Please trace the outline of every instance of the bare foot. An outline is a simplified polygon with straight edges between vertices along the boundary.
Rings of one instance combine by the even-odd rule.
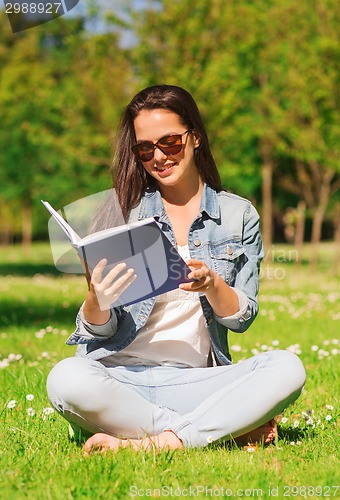
[[[133,449],[137,451],[144,449],[148,451],[154,450],[159,451],[163,449],[184,449],[182,441],[171,431],[166,431],[156,436],[148,437],[141,439],[121,439],[102,433],[93,434],[86,442],[84,448],[84,454],[87,456],[92,451],[98,450],[102,452],[110,450],[116,452],[121,448],[131,447]]]
[[[276,421],[273,419],[268,422],[257,428],[249,432],[234,439],[237,445],[244,446],[251,444],[259,444],[263,442],[264,444],[268,444],[274,440],[277,434],[277,426]]]

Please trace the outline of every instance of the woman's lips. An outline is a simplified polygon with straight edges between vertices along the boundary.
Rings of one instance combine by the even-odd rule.
[[[157,167],[155,168],[157,173],[162,177],[168,175],[172,171],[176,164],[173,164],[169,165],[165,165],[162,167]]]

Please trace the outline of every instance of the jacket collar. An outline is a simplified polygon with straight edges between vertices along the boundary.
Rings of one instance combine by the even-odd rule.
[[[148,218],[149,217],[154,217],[162,220],[166,217],[166,213],[159,190],[147,190],[142,198],[139,214],[139,220]],[[206,212],[209,217],[213,219],[218,219],[220,216],[220,208],[218,202],[217,192],[207,184],[204,184],[201,201],[200,210],[201,213]]]

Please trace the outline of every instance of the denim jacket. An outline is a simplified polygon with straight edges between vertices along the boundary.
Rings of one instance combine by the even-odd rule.
[[[209,359],[209,365],[231,364],[231,358],[228,346],[228,329],[240,333],[244,332],[254,320],[258,311],[258,279],[260,262],[263,256],[262,240],[259,225],[259,217],[257,211],[249,201],[236,195],[223,191],[217,192],[208,185],[204,185],[199,213],[190,227],[188,238],[190,257],[202,260],[225,280],[227,284],[246,297],[246,306],[237,314],[224,318],[215,315],[213,310],[204,294],[200,294],[200,301],[211,343],[211,355]],[[91,325],[85,321],[81,309],[77,316],[75,332],[67,340],[68,345],[78,345],[76,355],[89,357],[93,359],[101,359],[125,348],[135,339],[139,331],[146,323],[155,303],[155,297],[131,305],[111,308],[111,318],[105,325]],[[145,192],[138,206],[130,212],[129,222],[153,217],[174,246],[175,239],[171,224],[166,213],[159,191],[149,191]]]

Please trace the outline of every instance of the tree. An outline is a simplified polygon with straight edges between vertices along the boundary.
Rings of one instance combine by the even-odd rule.
[[[37,166],[41,160],[39,153],[35,147],[30,128],[30,124],[40,120],[44,113],[41,105],[42,101],[40,96],[44,93],[49,76],[37,59],[36,54],[38,50],[36,35],[32,29],[24,36],[20,35],[15,38],[15,42],[11,42],[10,54],[5,54],[5,63],[2,68],[0,94],[0,116],[2,127],[0,138],[1,160],[1,183],[3,187],[2,198],[8,203],[20,200],[23,222],[22,227],[23,243],[29,244],[32,225],[32,205]],[[5,41],[9,39],[5,29]]]
[[[281,185],[305,201],[312,216],[312,231],[311,240],[314,249],[310,264],[315,268],[317,260],[317,247],[321,237],[322,224],[332,197],[340,190],[340,157],[339,153],[340,133],[340,105],[339,93],[340,70],[339,64],[340,48],[338,30],[340,15],[337,3],[332,1],[322,2],[314,1],[312,10],[309,4],[300,1],[291,13],[290,25],[295,27],[290,53],[289,70],[286,77],[285,100],[289,105],[284,110],[283,133],[285,137],[284,146],[285,155],[292,158],[295,169],[280,179]],[[305,20],[308,13],[308,22]]]
[[[130,91],[128,84],[131,77],[126,55],[119,47],[118,35],[114,33],[90,34],[84,30],[83,20],[60,18],[50,23],[10,37],[5,29],[0,39],[0,58],[3,62],[0,93],[0,118],[3,126],[0,135],[1,163],[0,180],[3,187],[2,199],[11,206],[20,205],[23,215],[23,242],[29,244],[32,232],[32,211],[40,202],[40,198],[45,197],[58,206],[109,187],[108,169],[111,159],[112,136],[118,121],[125,93]]]

